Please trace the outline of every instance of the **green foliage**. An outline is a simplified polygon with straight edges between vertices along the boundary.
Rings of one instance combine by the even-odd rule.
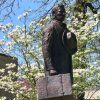
[[[99,69],[100,60],[99,62],[100,52],[99,42],[100,36],[100,31],[98,30],[94,31],[94,30],[98,24],[99,22],[99,18],[98,20],[99,13],[92,16],[88,14],[88,20],[86,19],[88,21],[85,21],[85,25],[84,26],[80,25],[75,29],[77,30],[73,29],[76,35],[77,35],[78,45],[78,51],[73,57],[73,65],[75,70],[78,70],[74,73],[74,84],[73,87],[75,96],[80,96],[78,95],[82,93],[87,89],[95,87],[93,88],[96,88],[99,84],[100,86],[100,67]],[[78,22],[74,21],[75,24],[73,25],[76,25],[81,22]],[[76,74],[77,72],[77,75],[75,75]],[[84,20],[83,21],[84,23]]]

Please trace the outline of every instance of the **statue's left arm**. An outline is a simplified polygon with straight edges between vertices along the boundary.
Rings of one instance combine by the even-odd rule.
[[[70,54],[73,54],[77,52],[77,42],[76,35],[74,33],[70,32],[69,31],[66,35],[67,39],[67,49]]]

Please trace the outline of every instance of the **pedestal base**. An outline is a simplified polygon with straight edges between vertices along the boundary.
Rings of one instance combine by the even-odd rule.
[[[52,76],[48,76],[44,78],[39,78],[36,83],[37,92],[38,96],[38,100],[73,100],[72,91],[71,83],[70,74],[69,73],[67,74],[61,74]]]

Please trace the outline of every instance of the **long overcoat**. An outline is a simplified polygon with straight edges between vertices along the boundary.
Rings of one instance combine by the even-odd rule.
[[[45,67],[46,71],[48,71],[52,69],[56,70],[58,74],[72,73],[72,56],[77,50],[77,40],[75,34],[70,32],[67,28],[65,23],[60,22],[56,20],[52,20],[50,24],[48,25],[47,26],[44,30],[43,33],[42,44],[43,58],[44,56]],[[71,36],[68,36],[68,34],[70,35],[71,33]]]

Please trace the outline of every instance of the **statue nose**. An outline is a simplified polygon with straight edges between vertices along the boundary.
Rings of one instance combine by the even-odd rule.
[[[59,10],[57,11],[61,13],[62,11],[63,10]]]
[[[62,14],[62,11],[60,10],[57,12],[60,14]]]

